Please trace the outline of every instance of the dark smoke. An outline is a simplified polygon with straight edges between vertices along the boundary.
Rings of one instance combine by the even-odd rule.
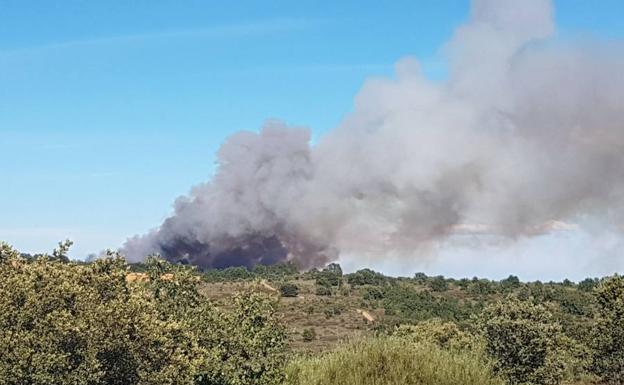
[[[278,122],[269,122],[261,133],[241,132],[230,137],[220,150],[218,156],[218,170],[212,181],[194,188],[189,197],[180,197],[175,204],[175,214],[169,218],[157,229],[145,235],[128,239],[122,251],[131,258],[138,259],[152,253],[158,253],[170,260],[208,267],[242,266],[251,267],[257,264],[267,265],[294,260],[302,268],[321,265],[337,256],[329,242],[323,240],[296,223],[289,216],[298,199],[303,197],[305,186],[312,182],[312,167],[308,130],[289,128]]]
[[[139,259],[155,251],[171,259],[207,266],[253,265],[295,260],[303,269],[336,259],[339,252],[371,256],[417,256],[461,232],[516,239],[592,222],[621,230],[624,223],[624,65],[622,43],[575,44],[556,40],[552,3],[547,0],[473,0],[470,20],[458,29],[445,49],[449,57],[450,76],[446,82],[431,82],[421,72],[417,60],[407,58],[397,63],[395,79],[369,79],[356,97],[354,110],[339,127],[324,136],[316,146],[310,146],[308,129],[292,128],[278,122],[268,122],[258,133],[240,132],[229,138],[219,151],[216,177],[175,202],[174,213],[160,227],[147,234],[129,239],[121,250],[131,259]]]

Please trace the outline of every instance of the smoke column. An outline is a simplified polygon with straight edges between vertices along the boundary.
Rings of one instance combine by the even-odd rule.
[[[619,229],[624,222],[624,49],[620,42],[583,44],[556,41],[552,2],[545,0],[473,0],[469,19],[443,48],[449,59],[450,73],[446,82],[433,82],[424,77],[415,58],[398,61],[394,78],[369,79],[356,97],[353,112],[337,127],[313,146],[306,128],[289,127],[278,121],[267,122],[259,132],[239,132],[228,139],[220,149],[215,177],[174,202],[174,213],[155,230],[128,240],[121,249],[133,261],[155,251],[170,259],[208,266],[271,264],[291,260],[303,268],[318,266],[337,258],[340,252],[414,256],[458,233],[485,233],[510,240],[551,231],[570,223],[597,222]]]

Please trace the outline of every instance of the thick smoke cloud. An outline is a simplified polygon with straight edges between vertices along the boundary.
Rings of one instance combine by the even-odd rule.
[[[134,260],[156,251],[173,260],[184,260],[204,266],[254,265],[293,260],[303,268],[321,265],[344,252],[377,255],[417,255],[459,233],[484,233],[510,239],[539,234],[586,221],[619,228],[624,222],[624,49],[620,43],[573,44],[556,40],[552,4],[546,0],[473,0],[470,18],[443,48],[449,59],[450,73],[447,82],[431,82],[422,73],[416,60],[407,58],[396,64],[396,77],[368,80],[356,98],[354,110],[340,125],[311,147],[308,130],[270,121],[258,133],[240,132],[229,138],[219,151],[216,177],[175,201],[175,211],[160,227],[145,235],[129,239],[121,250]]]

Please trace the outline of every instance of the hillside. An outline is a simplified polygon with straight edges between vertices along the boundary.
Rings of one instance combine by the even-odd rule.
[[[225,306],[234,293],[250,289],[278,298],[278,311],[289,333],[289,345],[295,351],[319,352],[330,349],[342,342],[391,330],[398,324],[412,324],[431,319],[438,319],[455,322],[468,329],[471,325],[471,318],[479,314],[484,307],[510,296],[545,305],[562,325],[566,333],[577,338],[584,338],[595,307],[595,300],[591,290],[600,282],[595,278],[589,278],[577,284],[570,281],[545,283],[539,282],[522,283],[514,275],[500,281],[474,278],[456,280],[439,276],[429,277],[421,273],[411,277],[390,277],[365,269],[352,274],[343,274],[338,264],[321,271],[298,272],[293,266],[279,265],[271,267],[262,267],[249,271],[242,268],[231,268],[204,272],[200,291],[207,297]],[[292,297],[280,295],[279,288],[286,285],[297,286],[297,294]],[[303,337],[304,330],[314,329],[315,338],[306,342]]]
[[[203,270],[149,256],[144,264],[128,264],[118,253],[89,263],[67,260],[68,243],[62,243],[51,255],[27,256],[0,242],[0,384],[43,383],[110,384],[267,385],[346,384],[375,385],[493,385],[622,384],[624,379],[624,277],[587,278],[581,282],[521,282],[515,275],[499,281],[475,278],[459,280],[419,273],[411,277],[392,277],[367,269],[345,275],[338,264],[303,272],[290,264]]]

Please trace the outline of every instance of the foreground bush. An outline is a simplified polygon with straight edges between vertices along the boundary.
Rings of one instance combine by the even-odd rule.
[[[479,356],[442,349],[430,344],[416,344],[402,338],[391,337],[373,339],[349,345],[333,352],[317,358],[302,358],[291,362],[286,371],[286,385],[453,385],[504,385],[500,379],[495,378]]]
[[[563,337],[560,325],[552,319],[551,314],[543,307],[513,299],[509,299],[504,303],[500,302],[487,307],[480,316],[480,325],[486,345],[486,352],[494,359],[494,370],[504,376],[510,384],[523,384],[550,385],[560,383],[563,377],[566,363],[562,348]]]
[[[595,327],[592,334],[591,345],[593,349],[592,366],[592,371],[601,377],[604,382],[611,384],[624,384],[624,276],[614,276],[604,281],[596,291],[599,308]]]
[[[234,300],[232,309],[225,311],[204,300],[197,292],[197,277],[191,270],[152,258],[146,265],[146,275],[131,284],[127,280],[127,266],[124,260],[115,256],[88,264],[67,263],[45,257],[30,261],[20,258],[18,253],[5,244],[0,243],[0,384],[147,385],[170,384],[239,385],[273,385],[282,382],[285,335],[276,318],[273,303],[256,295],[237,296]]]

